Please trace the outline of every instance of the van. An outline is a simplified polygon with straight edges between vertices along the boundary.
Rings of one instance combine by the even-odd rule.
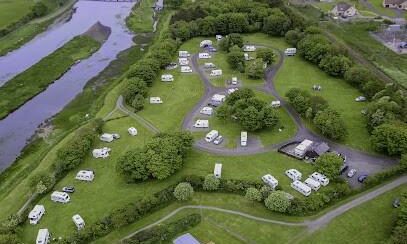
[[[50,234],[48,229],[39,229],[36,240],[36,244],[48,244],[50,241]]]
[[[301,180],[302,176],[301,172],[297,171],[299,170],[294,169],[290,169],[285,171],[285,175],[289,177],[290,179],[294,181],[297,180]]]
[[[70,197],[68,193],[56,191],[54,191],[51,195],[51,200],[55,202],[61,203],[65,203],[64,204],[69,202],[70,201]]]
[[[209,121],[207,120],[197,120],[193,126],[193,127],[198,128],[208,128],[209,126]]]
[[[272,100],[271,107],[276,108],[280,107],[281,106],[281,102],[279,101],[273,101]]]
[[[321,185],[319,182],[311,178],[307,178],[304,182],[307,186],[309,186],[312,190],[317,191],[320,189]]]
[[[214,70],[212,70],[210,74],[210,76],[221,76],[222,74],[222,70],[218,69]]]
[[[317,181],[323,186],[325,186],[329,184],[329,179],[324,175],[317,172],[315,172],[309,177]]]
[[[35,206],[30,212],[28,216],[30,223],[31,224],[36,225],[45,213],[45,209],[44,205],[35,205]]]
[[[179,51],[179,57],[182,58],[186,58],[190,56],[189,52],[187,51]]]
[[[168,82],[174,81],[173,75],[169,74],[165,74],[161,76],[161,81]]]
[[[216,163],[214,169],[214,174],[215,178],[221,178],[222,164],[218,163]]]
[[[241,134],[241,146],[245,147],[246,145],[247,147],[247,133],[246,131],[242,131]]]
[[[303,183],[297,180],[291,183],[291,187],[305,196],[309,196],[311,193],[311,188]]]
[[[208,116],[212,115],[213,111],[213,108],[211,107],[203,107],[200,111],[200,113],[206,115],[210,115]]]
[[[287,48],[284,52],[285,55],[288,56],[294,56],[296,53],[296,48]]]
[[[77,174],[75,178],[75,179],[83,181],[87,181],[89,182],[93,181],[94,177],[95,176],[93,171],[89,170],[80,170]]]
[[[183,66],[188,65],[189,65],[189,60],[186,58],[179,58],[179,65]]]
[[[181,73],[191,73],[192,71],[191,67],[187,66],[181,66]]]
[[[246,45],[243,47],[243,51],[246,52],[252,52],[256,51],[256,47],[253,45]]]
[[[163,102],[160,97],[150,97],[150,104],[162,104]]]
[[[217,136],[218,138],[219,132],[217,130],[213,130],[211,131],[206,135],[205,140],[205,141],[209,143],[213,141]]]
[[[270,174],[267,174],[262,177],[262,181],[267,184],[274,189],[275,188],[278,186],[278,180],[275,178]]]
[[[73,216],[72,219],[78,230],[78,231],[84,228],[85,227],[85,223],[82,217],[78,214],[77,214]]]
[[[199,53],[198,55],[199,59],[207,59],[211,58],[211,55],[208,53]]]
[[[212,45],[212,41],[210,40],[204,40],[200,42],[200,47],[202,48],[203,47],[204,48]]]

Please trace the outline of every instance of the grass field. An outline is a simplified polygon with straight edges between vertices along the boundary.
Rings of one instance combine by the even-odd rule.
[[[8,0],[3,0],[1,1],[0,2],[0,29],[4,28],[4,27],[17,21],[28,13],[29,13],[31,8],[33,5],[35,1],[31,0],[16,0],[12,1]]]
[[[141,0],[133,9],[131,13],[127,19],[126,20],[127,25],[130,30],[136,33],[147,32],[152,32],[153,30],[153,11],[152,7],[154,6],[155,1],[153,0]]]

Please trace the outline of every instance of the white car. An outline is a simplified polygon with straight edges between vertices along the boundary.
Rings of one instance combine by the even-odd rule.
[[[347,177],[351,178],[356,174],[357,170],[356,169],[353,169],[349,170],[349,171],[347,175]]]
[[[216,138],[215,139],[213,142],[215,145],[218,145],[222,143],[223,141],[223,137],[220,135]]]
[[[366,97],[362,96],[360,96],[356,98],[355,101],[358,102],[362,102],[366,101]]]

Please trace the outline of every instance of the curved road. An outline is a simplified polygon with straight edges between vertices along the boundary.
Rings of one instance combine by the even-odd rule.
[[[243,212],[225,209],[216,207],[200,205],[189,205],[183,206],[174,210],[170,213],[155,222],[140,229],[130,234],[122,239],[120,240],[122,241],[129,238],[138,233],[145,230],[157,225],[169,219],[178,213],[186,209],[199,209],[215,211],[225,213],[242,217],[256,221],[281,225],[288,226],[303,226],[307,228],[310,233],[311,233],[323,227],[328,224],[331,220],[343,214],[349,210],[358,206],[380,195],[397,187],[407,183],[407,175],[400,177],[393,181],[382,186],[355,199],[332,210],[318,218],[314,220],[308,220],[301,222],[292,222],[282,221],[259,217],[248,214]]]

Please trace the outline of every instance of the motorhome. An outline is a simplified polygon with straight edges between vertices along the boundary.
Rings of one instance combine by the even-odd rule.
[[[51,195],[51,200],[55,202],[61,203],[65,203],[64,204],[69,202],[70,201],[70,197],[68,193],[56,191],[54,191]]]
[[[248,139],[247,133],[246,131],[242,131],[241,134],[241,144],[240,142],[241,146],[245,147],[246,145],[247,147],[247,137]]]
[[[136,136],[138,133],[137,129],[133,127],[129,127],[131,128],[128,128],[128,133],[133,136]]]
[[[87,181],[90,182],[94,180],[95,174],[94,176],[94,171],[88,170],[80,170],[77,174],[75,178],[75,179],[83,181]]]
[[[278,180],[275,178],[270,174],[267,174],[262,177],[262,181],[267,184],[274,189],[275,188],[278,186]]]
[[[205,141],[209,143],[213,141],[217,136],[218,138],[219,132],[217,130],[213,130],[211,131],[206,135],[205,140]]]
[[[214,174],[215,178],[221,178],[222,166],[222,164],[218,163],[216,163],[214,169]]]
[[[285,55],[288,56],[294,56],[296,53],[296,48],[287,48],[284,52]]]
[[[200,113],[206,115],[210,115],[208,116],[212,115],[213,111],[213,108],[211,107],[203,107],[200,111]]]
[[[207,59],[211,58],[211,55],[208,53],[199,53],[198,55],[199,59]]]
[[[35,205],[35,206],[30,212],[28,216],[30,223],[31,224],[36,225],[40,220],[45,213],[45,209],[44,205]]]
[[[294,169],[290,169],[285,171],[286,176],[288,176],[291,180],[295,181],[296,180],[301,180],[302,176],[301,172],[297,171],[299,170]]]
[[[225,95],[219,94],[214,94],[211,99],[212,104],[217,105],[219,105],[225,101],[226,97]]]
[[[323,186],[327,186],[329,183],[329,179],[324,175],[320,173],[316,172],[315,172],[309,177],[319,182]]]
[[[163,102],[160,97],[150,97],[149,102],[150,100],[150,104],[162,104]]]
[[[297,180],[291,183],[291,187],[305,196],[309,196],[311,193],[311,188],[305,184]]]
[[[193,127],[198,128],[208,128],[209,126],[209,121],[207,120],[197,120],[193,126]]]
[[[210,76],[221,76],[222,74],[222,70],[220,69],[215,69],[217,70],[212,70],[210,74]]]
[[[321,185],[320,183],[312,178],[308,178],[303,182],[308,186],[312,189],[312,190],[317,191],[320,189]]]
[[[111,142],[115,139],[114,138],[113,134],[105,133],[100,136],[100,140],[106,142]]]
[[[182,58],[186,58],[190,56],[189,52],[187,51],[179,51],[179,57]]]
[[[246,52],[252,52],[256,51],[256,47],[253,45],[246,45],[243,47],[243,51]]]
[[[215,37],[217,41],[219,41],[224,37],[221,35],[216,35]]]
[[[212,63],[204,63],[204,67],[205,69],[209,69],[216,68],[216,65]]]
[[[299,157],[304,157],[304,156],[308,150],[312,147],[313,141],[306,139],[300,143],[294,150],[294,154]]]
[[[186,58],[179,58],[179,65],[183,66],[188,65],[189,65],[189,60]],[[182,67],[181,68],[182,70]]]
[[[39,229],[36,240],[36,244],[46,244],[50,243],[50,238],[51,240],[50,234],[48,229]]]
[[[111,149],[107,147],[102,147],[104,148],[94,149],[92,152],[93,157],[96,158],[106,158],[110,156],[109,151],[110,153]]]
[[[187,66],[181,66],[181,73],[191,73],[192,71],[191,67]]]
[[[161,81],[168,82],[174,81],[174,79],[173,75],[169,74],[165,74],[161,76]]]
[[[271,107],[275,108],[279,108],[281,106],[281,102],[277,100],[276,101],[272,101],[271,103]]]
[[[75,214],[72,218],[73,221],[77,228],[77,230],[80,230],[84,228],[85,226],[85,222],[82,217],[78,214]]]
[[[212,41],[210,40],[204,40],[200,42],[200,47],[202,48],[203,47],[204,48],[212,45]]]

